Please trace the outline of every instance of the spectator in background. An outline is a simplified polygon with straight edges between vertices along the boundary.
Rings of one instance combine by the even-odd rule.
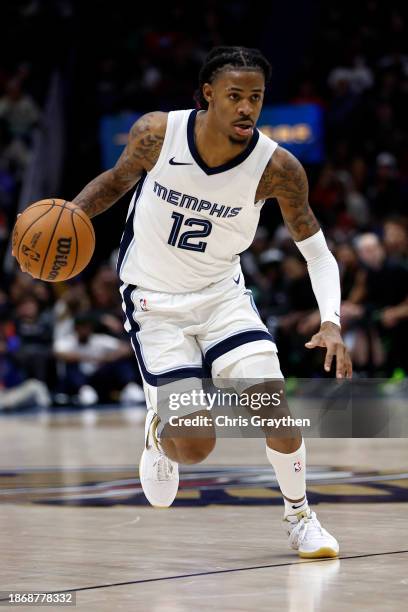
[[[247,286],[251,287],[255,294],[256,300],[260,293],[267,290],[268,284],[259,267],[259,256],[267,249],[269,244],[268,237],[268,232],[266,228],[260,225],[256,231],[254,239],[249,249],[241,254],[241,264],[245,277]]]
[[[354,91],[348,74],[346,74],[341,70],[336,76],[336,78],[332,78],[328,83],[332,91],[332,98],[327,111],[327,118],[328,126],[330,130],[333,141],[338,137],[344,137],[345,134],[350,134],[353,128],[353,123],[354,113],[357,107],[359,100],[358,94]]]
[[[123,313],[119,297],[118,284],[118,280],[116,272],[109,264],[102,264],[90,282],[90,289],[91,308],[97,327],[96,331],[98,331],[120,337],[124,336],[123,327]]]
[[[5,187],[10,194],[10,199],[13,194],[17,183],[21,182],[24,170],[31,156],[30,149],[25,142],[18,138],[12,136],[10,126],[6,118],[0,116],[0,168],[2,175],[6,174],[10,177],[7,184],[2,177],[2,193],[4,198]]]
[[[311,190],[310,197],[311,204],[316,214],[322,222],[330,226],[334,225],[338,213],[343,203],[343,187],[332,164],[328,162],[322,169],[315,185]]]
[[[334,91],[336,91],[340,84],[347,83],[351,91],[356,94],[360,94],[366,90],[372,87],[374,80],[372,70],[367,66],[365,58],[359,55],[355,55],[348,63],[349,65],[338,66],[332,69],[328,77],[328,86]]]
[[[354,227],[363,228],[368,226],[370,219],[370,212],[367,199],[355,186],[352,175],[347,170],[341,173],[338,173],[340,181],[342,182],[344,191],[344,198],[345,210]]]
[[[283,277],[282,264],[284,255],[281,250],[274,248],[268,248],[260,254],[258,260],[260,273],[262,274],[263,282],[265,286],[265,290],[259,295],[257,302],[263,316],[266,320],[269,314],[278,315],[282,314],[287,311],[287,298],[285,290],[285,282]]]
[[[307,315],[316,309],[316,302],[305,263],[300,253],[291,252],[282,260],[282,267],[283,277],[285,281],[284,288],[287,299],[287,305],[288,313],[278,317],[277,339],[278,345],[283,347],[285,357],[288,361],[281,367],[295,375],[310,375],[313,371],[314,359],[309,357],[308,362],[302,362],[304,351],[304,337],[299,331],[298,326]],[[317,322],[316,332],[318,327],[319,321]]]
[[[408,372],[406,346],[408,339],[408,270],[403,266],[388,259],[384,247],[377,235],[370,233],[359,236],[356,240],[356,246],[358,255],[365,269],[365,290],[362,299],[365,311],[364,320],[374,323],[374,327],[368,330],[365,337],[361,336],[358,359],[366,362],[371,370],[370,360],[374,366],[382,366],[385,373],[392,374],[398,366]]]
[[[50,405],[51,401],[50,395],[46,386],[43,382],[33,379],[27,379],[24,373],[16,361],[15,356],[20,346],[20,339],[16,333],[15,327],[11,318],[5,308],[0,308],[0,410],[12,409],[22,407],[29,407],[34,405],[46,407]]]
[[[13,177],[13,173],[17,165],[18,167],[18,158],[13,154],[9,129],[7,122],[4,118],[0,118],[0,201],[3,206],[10,206],[13,199],[13,193],[15,189],[15,181]]]
[[[365,275],[358,258],[355,248],[347,242],[343,242],[334,247],[334,254],[339,265],[339,269],[342,291],[342,296],[343,302],[350,302],[354,304],[358,304],[362,302],[365,291]]]
[[[18,78],[14,78],[7,83],[6,92],[0,99],[0,117],[5,119],[13,136],[24,140],[29,138],[33,127],[38,124],[40,117],[40,112],[34,100],[27,94],[23,90],[22,84]]]
[[[11,279],[8,289],[8,293],[11,307],[16,307],[20,300],[24,298],[27,294],[31,293],[35,281],[30,275],[22,272],[19,269]]]
[[[382,220],[391,214],[404,214],[406,205],[399,180],[399,176],[396,157],[388,152],[381,152],[376,159],[376,164],[375,179],[368,191],[368,196],[370,203],[370,211],[377,219]]]
[[[359,340],[362,333],[361,327],[365,329],[366,325],[364,321],[365,310],[362,304],[366,290],[366,277],[365,272],[362,268],[355,249],[351,244],[344,242],[337,245],[333,251],[338,262],[342,291],[341,316],[342,328],[346,344],[354,359],[359,347]],[[360,364],[357,359],[357,372]]]
[[[20,345],[20,338],[17,336],[15,326],[8,313],[6,308],[2,308],[0,312],[0,388],[4,389],[13,387],[19,384],[23,381],[23,374],[15,359],[15,354]]]
[[[264,279],[264,283],[266,287],[264,291],[260,292],[257,298],[257,303],[260,315],[265,322],[269,331],[274,338],[276,334],[279,321],[279,317],[288,312],[288,306],[282,267],[282,263],[284,255],[281,250],[274,248],[269,248],[259,255],[259,269]]]
[[[408,240],[407,221],[400,217],[386,219],[384,226],[384,232],[383,237],[385,250],[390,261],[408,267]]]
[[[140,401],[143,396],[143,392],[134,381],[136,376],[131,347],[128,342],[123,341],[106,334],[94,333],[95,323],[91,313],[85,313],[75,317],[75,324],[73,333],[57,338],[54,343],[54,353],[61,367],[58,368],[60,391],[69,395],[78,395],[79,403],[83,405],[93,404],[99,401],[106,403],[116,399],[113,393],[123,391],[123,396],[133,397],[134,401]]]
[[[54,305],[53,318],[54,316],[53,339],[54,343],[61,338],[72,335],[75,327],[75,317],[90,310],[90,300],[84,282],[73,281],[68,285]]]
[[[32,294],[27,294],[18,301],[14,311],[14,318],[17,334],[20,340],[20,345],[16,354],[16,358],[28,377],[37,379],[45,382],[52,379],[52,375],[51,370],[53,366],[52,361],[52,317],[50,312],[45,311],[41,312],[39,301]]]
[[[54,291],[52,291],[57,289],[57,287],[51,283],[44,282],[43,281],[35,279],[32,288],[32,294],[38,302],[39,308],[41,313],[46,313],[47,317],[51,319],[53,325],[53,313],[52,315],[53,305],[55,300]]]

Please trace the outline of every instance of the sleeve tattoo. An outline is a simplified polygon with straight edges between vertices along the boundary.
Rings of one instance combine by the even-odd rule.
[[[98,215],[110,207],[135,185],[144,172],[150,170],[155,164],[160,154],[165,134],[166,117],[165,113],[150,113],[140,118],[133,126],[130,131],[127,145],[113,168],[96,177],[74,198],[73,202],[91,217]]]
[[[290,153],[279,146],[274,153],[265,170],[260,182],[257,193],[257,199],[262,199],[274,197],[278,200],[284,221],[291,235],[295,241],[301,241],[316,233],[320,227],[308,203],[308,184],[306,174],[300,162]]]

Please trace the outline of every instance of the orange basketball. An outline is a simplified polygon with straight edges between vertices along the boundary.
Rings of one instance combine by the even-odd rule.
[[[91,259],[95,245],[95,236],[92,224],[88,216],[79,207],[72,203],[61,199],[45,199],[30,205],[18,218],[14,227],[12,241],[13,252],[23,269],[34,277],[50,282],[59,282],[75,276],[83,270]]]

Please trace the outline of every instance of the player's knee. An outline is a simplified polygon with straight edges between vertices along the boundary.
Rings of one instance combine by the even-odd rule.
[[[180,463],[193,464],[203,462],[213,450],[216,442],[215,437],[210,437],[206,438],[194,438],[188,439],[182,438],[174,439],[175,444]]]
[[[290,454],[296,452],[300,447],[302,443],[302,436],[300,430],[297,435],[295,434],[291,437],[286,438],[272,437],[273,438],[266,437],[266,443],[268,447],[274,450],[284,454]]]
[[[222,357],[215,367],[213,364],[213,375],[215,379],[219,378],[227,380],[230,380],[231,384],[239,393],[251,386],[256,384],[259,379],[270,382],[274,381],[278,386],[283,379],[283,375],[281,371],[278,357],[276,351],[270,350],[265,352],[257,353],[242,357],[226,367],[222,368]]]

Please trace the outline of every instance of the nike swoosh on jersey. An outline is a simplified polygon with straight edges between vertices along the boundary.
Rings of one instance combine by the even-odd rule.
[[[169,162],[170,165],[178,165],[176,166],[185,165],[193,165],[192,163],[180,162],[176,162],[174,157],[170,159]]]
[[[234,283],[235,282],[238,286],[240,278],[240,274],[239,274],[237,279],[236,280],[233,276]]]

